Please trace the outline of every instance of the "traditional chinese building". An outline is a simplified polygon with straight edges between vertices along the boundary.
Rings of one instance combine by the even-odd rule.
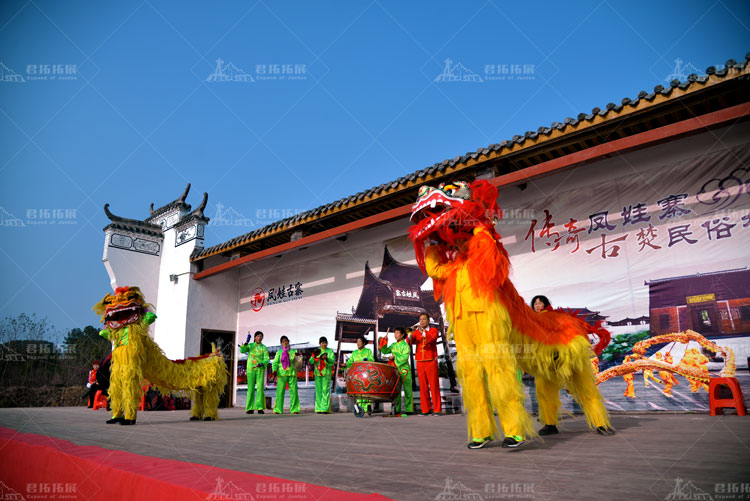
[[[418,323],[420,314],[427,313],[440,333],[440,339],[445,353],[449,351],[448,343],[445,333],[445,324],[440,307],[435,300],[432,289],[422,290],[427,278],[417,266],[402,263],[393,258],[386,245],[378,277],[373,273],[366,261],[365,266],[362,292],[351,314],[336,312],[336,327],[337,353],[341,351],[342,342],[355,343],[358,336],[372,336],[374,357],[379,358],[378,349],[378,332],[392,332],[398,327],[409,328]],[[445,357],[452,388],[456,385],[455,375],[450,357]],[[337,365],[342,361],[338,358]]]
[[[320,336],[342,340],[342,351],[357,332],[383,333],[398,323],[409,321],[417,311],[427,311],[438,324],[443,320],[431,295],[431,282],[417,275],[413,251],[406,237],[410,211],[420,186],[460,180],[485,179],[499,188],[499,206],[509,209],[497,227],[513,264],[512,281],[527,300],[535,294],[547,294],[554,304],[584,304],[602,318],[635,318],[650,307],[652,328],[657,332],[686,328],[721,334],[747,332],[747,283],[747,253],[750,243],[750,195],[738,188],[747,185],[746,165],[750,164],[750,71],[747,58],[692,74],[572,116],[415,170],[395,179],[206,247],[203,243],[215,221],[226,221],[228,208],[209,206],[205,193],[196,210],[188,203],[189,187],[176,200],[165,193],[162,207],[107,207],[103,261],[113,286],[139,285],[156,310],[155,339],[171,359],[195,355],[219,339],[236,374],[237,347],[252,331],[263,330],[267,345],[275,345],[283,334],[293,343],[315,343]],[[368,266],[383,259],[380,270]],[[674,277],[656,282],[654,276]]]
[[[690,329],[708,337],[744,334],[750,334],[750,270],[745,268],[717,272],[673,277],[648,281],[651,318],[651,329],[654,334],[662,334]]]

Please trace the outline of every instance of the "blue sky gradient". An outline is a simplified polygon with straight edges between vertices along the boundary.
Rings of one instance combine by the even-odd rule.
[[[46,316],[61,330],[98,322],[89,307],[110,289],[102,262],[105,202],[116,215],[141,219],[148,216],[148,204],[162,205],[179,196],[188,181],[194,186],[187,202],[198,205],[202,191],[209,192],[208,217],[213,217],[218,202],[252,220],[252,226],[208,226],[207,247],[271,222],[274,209],[282,214],[310,209],[441,161],[581,113],[666,84],[678,58],[701,71],[732,58],[740,60],[750,48],[750,3],[743,1],[691,2],[589,2],[534,4],[494,2],[222,2],[220,9],[205,2],[121,2],[113,4],[19,0],[0,3],[0,62],[26,81],[0,83],[0,208],[26,223],[23,227],[0,226],[0,261],[3,265],[0,318],[24,312]],[[254,82],[207,82],[219,57],[256,78]],[[436,82],[448,57],[480,77],[482,82]],[[44,65],[73,65],[75,72],[63,71],[63,79],[35,80]],[[292,72],[283,79],[263,80],[261,70],[291,64]],[[522,74],[499,79],[489,70],[520,65]],[[43,217],[41,209],[70,211]]]

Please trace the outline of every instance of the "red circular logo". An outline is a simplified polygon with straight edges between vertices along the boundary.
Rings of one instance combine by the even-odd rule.
[[[264,305],[266,297],[265,291],[261,287],[257,287],[253,292],[250,302],[252,309],[257,312],[261,310]]]

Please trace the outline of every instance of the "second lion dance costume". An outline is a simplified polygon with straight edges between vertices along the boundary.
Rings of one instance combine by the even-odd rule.
[[[573,315],[550,311],[541,316],[528,307],[508,278],[510,262],[493,222],[502,214],[497,204],[498,190],[486,181],[478,180],[469,184],[461,182],[436,188],[423,186],[412,209],[410,237],[414,243],[417,262],[433,280],[436,299],[445,301],[447,317],[456,344],[458,373],[468,420],[469,449],[483,447],[496,436],[498,431],[493,412],[497,412],[505,437],[503,447],[517,447],[528,437],[537,436],[524,405],[523,387],[517,376],[518,368],[536,377],[540,419],[545,426],[556,427],[560,407],[559,390],[563,387],[568,389],[584,411],[588,424],[602,434],[613,433],[602,398],[596,386],[594,372],[590,362],[593,354],[588,338],[589,333],[597,334],[600,341],[596,348],[600,352],[609,341],[609,333],[598,326],[590,326]],[[437,245],[425,246],[435,240]]]
[[[223,356],[216,350],[209,354],[176,361],[168,360],[162,350],[148,335],[149,326],[156,320],[156,315],[150,311],[151,305],[146,302],[139,287],[117,287],[114,294],[108,294],[92,308],[107,326],[99,334],[112,342],[111,367],[109,393],[113,417],[107,423],[135,424],[142,391],[142,380],[147,379],[163,394],[174,392],[188,393],[192,398],[191,419],[210,421],[218,419],[218,406],[228,380],[228,373]]]

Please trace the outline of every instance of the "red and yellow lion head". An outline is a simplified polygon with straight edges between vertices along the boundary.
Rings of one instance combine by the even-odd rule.
[[[413,224],[409,231],[409,235],[414,244],[418,264],[424,271],[424,256],[426,244],[430,242],[437,243],[445,253],[453,251],[463,252],[463,244],[473,235],[475,228],[481,227],[486,229],[496,240],[500,238],[493,225],[503,216],[497,202],[498,192],[495,186],[484,180],[476,180],[471,183],[460,181],[448,184],[442,184],[437,187],[422,186],[419,191],[417,200],[412,207],[411,220]]]
[[[96,314],[101,316],[101,321],[106,324],[109,329],[117,329],[136,322],[148,311],[151,305],[146,302],[142,293],[138,287],[128,286],[123,287],[118,287],[115,292],[106,294],[100,302],[96,303],[92,309]]]

